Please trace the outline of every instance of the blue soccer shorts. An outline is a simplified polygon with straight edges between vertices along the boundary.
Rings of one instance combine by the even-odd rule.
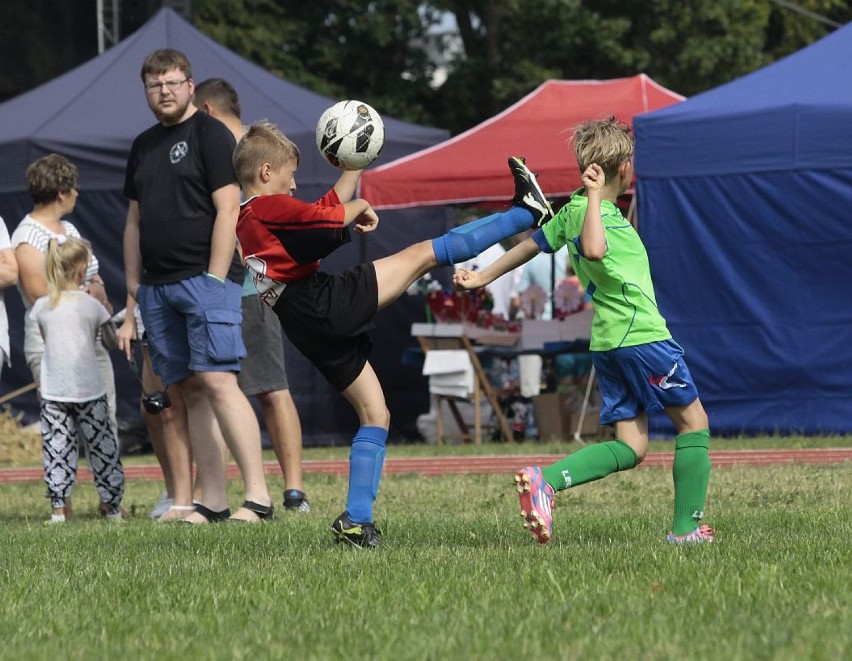
[[[668,407],[681,407],[689,405],[698,398],[698,392],[683,357],[683,350],[673,339],[634,346],[618,348],[613,350],[591,352],[602,399],[600,415],[600,424],[608,424],[637,417],[641,413],[654,414]]]
[[[241,285],[228,280],[223,283],[202,274],[173,283],[158,285],[141,285],[136,296],[145,326],[153,369],[167,386],[181,381],[197,372],[240,371],[240,360],[247,355],[241,333]]]

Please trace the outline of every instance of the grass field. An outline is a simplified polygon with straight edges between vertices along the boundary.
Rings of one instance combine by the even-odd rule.
[[[91,483],[78,484],[74,499],[77,518],[63,526],[44,526],[48,510],[41,483],[0,486],[0,659],[94,658],[175,659],[576,659],[841,659],[852,655],[852,464],[724,468],[713,472],[707,520],[717,529],[718,543],[699,547],[670,547],[662,541],[670,517],[671,485],[667,469],[644,468],[558,495],[553,543],[539,547],[521,527],[510,476],[423,477],[414,475],[386,476],[377,507],[377,521],[384,530],[384,547],[373,552],[333,545],[327,527],[344,506],[345,480],[318,475],[306,476],[314,512],[305,515],[277,512],[274,522],[258,525],[221,524],[202,528],[149,522],[144,516],[162,488],[157,482],[129,482],[125,504],[136,515],[124,523],[112,524],[95,519],[96,499]],[[231,482],[233,506],[239,502],[238,482]],[[280,495],[280,481],[270,477],[270,487]],[[551,451],[537,445],[527,451]]]

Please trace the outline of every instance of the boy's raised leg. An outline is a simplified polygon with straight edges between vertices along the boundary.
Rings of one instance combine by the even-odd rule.
[[[534,175],[519,157],[513,157],[508,160],[515,184],[514,206],[508,211],[491,215],[456,228],[444,235],[433,240],[432,245],[438,265],[446,266],[465,261],[476,256],[488,247],[528,229],[542,225],[552,218],[553,212],[537,183]]]

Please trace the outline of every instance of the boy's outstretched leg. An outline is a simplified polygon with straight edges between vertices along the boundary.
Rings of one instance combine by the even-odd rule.
[[[541,544],[547,543],[552,537],[552,510],[555,504],[554,495],[554,489],[544,481],[541,470],[537,467],[532,466],[520,469],[515,476],[515,480],[520,501],[521,515],[524,520],[524,525],[537,540]]]
[[[537,539],[540,543],[546,543],[552,536],[551,511],[553,507],[555,492],[600,479],[614,472],[631,469],[639,463],[639,458],[634,450],[623,441],[615,440],[588,446],[544,468],[528,467],[522,469],[515,475],[524,525]]]
[[[529,170],[523,157],[509,157],[508,164],[513,176],[515,188],[515,194],[513,198],[513,205],[527,209],[533,216],[535,227],[540,227],[553,217],[553,211],[549,202],[546,198],[537,181],[536,175]]]
[[[515,183],[514,206],[508,211],[491,215],[456,228],[432,241],[432,245],[438,265],[446,266],[465,261],[478,255],[488,247],[528,229],[542,225],[552,218],[553,212],[537,183],[534,175],[520,158],[514,157],[508,159]]]
[[[711,464],[709,457],[709,430],[705,430],[679,434],[676,438],[675,450],[672,471],[675,495],[674,514],[671,532],[666,537],[670,543],[687,543],[714,542],[715,531],[709,525],[698,525],[704,514]]]

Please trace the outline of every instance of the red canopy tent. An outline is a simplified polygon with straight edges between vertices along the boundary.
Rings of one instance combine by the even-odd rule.
[[[545,193],[551,198],[566,197],[580,186],[580,175],[572,154],[565,144],[574,125],[586,120],[614,115],[631,124],[634,115],[669,106],[685,98],[659,85],[643,73],[633,77],[601,81],[575,81],[549,80],[506,110],[475,127],[451,139],[363,173],[360,183],[360,195],[378,209],[392,209],[428,205],[439,205],[508,200],[514,193],[506,162],[510,155],[524,155]]]

